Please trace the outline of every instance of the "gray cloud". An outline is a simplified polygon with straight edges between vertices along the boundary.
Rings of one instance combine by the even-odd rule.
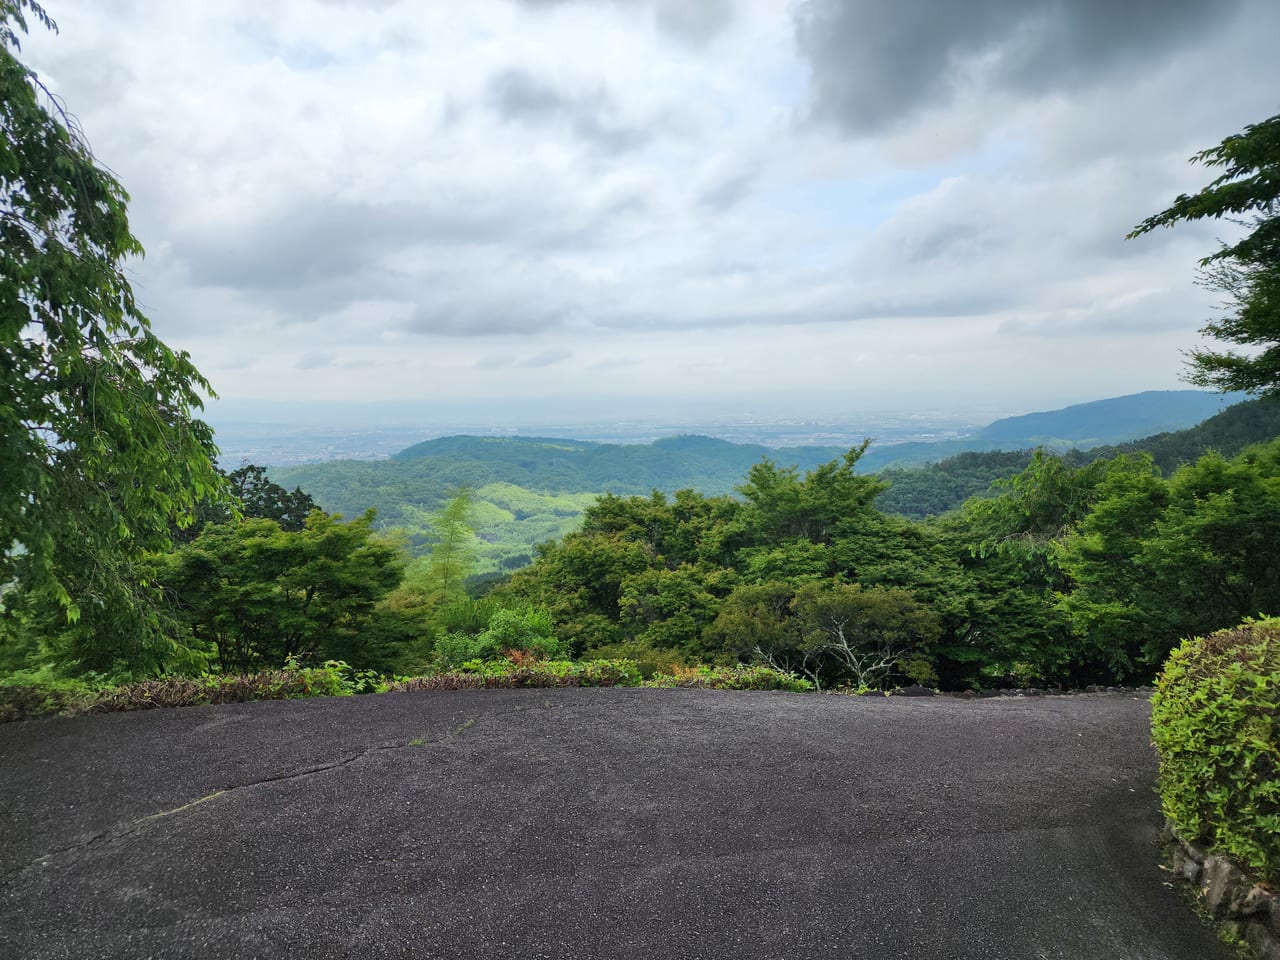
[[[682,329],[713,330],[833,325],[840,325],[872,320],[905,320],[935,318],[979,317],[1025,303],[1025,291],[989,288],[976,284],[970,289],[954,287],[913,289],[904,284],[903,289],[890,293],[861,290],[851,282],[817,304],[796,303],[774,308],[754,308],[746,304],[689,314],[667,315],[644,315],[625,313],[598,319],[595,325],[602,329],[644,329],[656,333]]]
[[[648,131],[618,121],[616,105],[604,87],[578,92],[565,90],[523,69],[514,68],[505,70],[491,78],[488,89],[490,105],[506,121],[548,126],[561,125],[579,139],[608,153],[621,153],[644,146],[651,139]]]
[[[511,366],[515,363],[516,359],[513,355],[507,354],[501,354],[497,355],[487,355],[477,358],[471,365],[473,369],[482,370],[498,369]]]
[[[718,36],[732,24],[735,15],[732,0],[516,0],[523,5],[532,8],[552,8],[577,3],[606,4],[618,7],[649,8],[656,28],[673,39],[694,46],[701,46]]]
[[[1033,95],[1077,89],[1139,71],[1194,39],[1203,39],[1237,10],[1243,0],[967,0],[922,0],[910,3],[884,3],[879,0],[807,0],[797,9],[795,21],[799,48],[810,66],[813,115],[854,132],[866,133],[889,128],[923,110],[948,104],[962,87],[973,84],[1018,95]]]
[[[715,38],[731,24],[733,18],[732,3],[728,0],[659,0],[654,5],[654,19],[659,28],[673,38],[696,45],[702,45]]]
[[[737,173],[712,183],[699,192],[697,201],[700,208],[713,213],[721,213],[737,205],[749,195],[754,184],[754,175],[746,173]]]
[[[384,205],[326,201],[296,194],[276,211],[226,223],[188,222],[173,230],[163,254],[194,287],[232,291],[241,300],[273,311],[276,323],[312,323],[371,300],[403,305],[407,320],[386,319],[387,326],[417,335],[527,334],[562,327],[569,312],[553,270],[542,259],[557,252],[594,248],[620,214],[612,202],[595,209],[565,209],[553,195],[516,197],[507,204],[495,198],[471,198],[461,193],[435,202],[410,201]],[[501,300],[485,292],[489,283],[505,291]]]
[[[293,366],[298,370],[311,370],[328,368],[334,365],[336,358],[332,353],[324,352],[308,352],[300,357]]]
[[[408,319],[395,326],[401,331],[417,335],[440,335],[482,337],[501,335],[531,336],[561,329],[569,318],[570,310],[553,302],[530,303],[487,298],[476,290],[463,290],[456,294],[444,294],[437,300],[418,306]],[[486,366],[501,367],[506,358],[490,357]]]
[[[536,369],[548,367],[560,363],[573,357],[573,353],[566,350],[548,350],[519,360],[518,365],[525,368]]]
[[[1029,338],[1091,340],[1103,343],[1109,338],[1124,334],[1151,335],[1180,332],[1186,329],[1185,312],[1187,296],[1186,291],[1160,290],[1148,294],[1125,297],[1115,302],[1101,301],[1083,303],[1071,309],[1033,317],[1015,316],[999,324],[995,331],[996,337],[1023,339]],[[1210,297],[1201,292],[1194,297],[1203,301],[1208,310]]]
[[[225,286],[259,291],[331,282],[335,277],[361,273],[377,262],[382,255],[412,242],[452,242],[481,239],[489,232],[482,221],[464,219],[457,211],[442,211],[420,217],[407,208],[326,202],[320,198],[296,197],[284,208],[261,219],[217,225],[194,223],[179,227],[172,240],[175,258],[189,265],[191,281],[202,286]]]
[[[561,349],[551,349],[528,355],[504,354],[488,355],[479,359],[472,364],[473,369],[485,370],[518,367],[528,369],[539,369],[551,366],[573,358],[574,354],[570,351]]]

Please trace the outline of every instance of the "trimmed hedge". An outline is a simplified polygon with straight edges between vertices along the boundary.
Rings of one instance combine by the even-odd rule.
[[[1153,702],[1153,738],[1160,757],[1160,791],[1164,813],[1184,838],[1236,859],[1265,883],[1280,883],[1280,618],[1270,618],[1188,640],[1172,653],[1159,679]]]

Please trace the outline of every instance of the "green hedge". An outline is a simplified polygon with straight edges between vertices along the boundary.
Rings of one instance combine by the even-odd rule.
[[[1160,790],[1164,811],[1182,837],[1229,855],[1254,871],[1261,882],[1280,882],[1280,618],[1270,618],[1186,641],[1173,652],[1159,679],[1153,703],[1153,738],[1160,757]]]

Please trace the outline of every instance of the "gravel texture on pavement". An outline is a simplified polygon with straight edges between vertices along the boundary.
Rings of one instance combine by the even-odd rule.
[[[576,958],[826,958],[1212,960],[1229,956],[1173,889],[1158,864],[1159,816],[1146,696],[1130,693],[987,699],[847,697],[692,690],[562,689],[398,694],[138,712],[0,725],[0,957],[11,958]]]

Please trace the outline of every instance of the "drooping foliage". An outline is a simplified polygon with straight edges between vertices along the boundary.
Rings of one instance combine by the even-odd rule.
[[[138,566],[146,552],[169,546],[171,525],[190,522],[196,502],[219,495],[223,485],[214,468],[212,431],[194,416],[211,390],[185,353],[175,352],[157,338],[139,309],[124,270],[125,259],[143,253],[128,224],[126,191],[94,157],[74,119],[34,73],[17,59],[28,18],[55,27],[41,7],[30,0],[0,0],[0,584],[6,584],[3,606],[8,640],[21,633],[18,620],[55,639],[65,663],[77,669],[109,670],[121,664],[142,672],[160,670],[174,650],[155,609],[156,596]],[[103,646],[99,639],[127,637],[127,645]]]
[[[1218,250],[1200,260],[1203,284],[1226,295],[1229,314],[1206,324],[1201,333],[1244,350],[1191,350],[1191,382],[1226,390],[1243,390],[1267,394],[1280,394],[1280,114],[1259,122],[1190,158],[1223,172],[1196,194],[1178,196],[1170,207],[1140,223],[1128,236],[1133,237],[1184,221],[1248,217],[1251,230],[1236,243],[1222,243]]]

